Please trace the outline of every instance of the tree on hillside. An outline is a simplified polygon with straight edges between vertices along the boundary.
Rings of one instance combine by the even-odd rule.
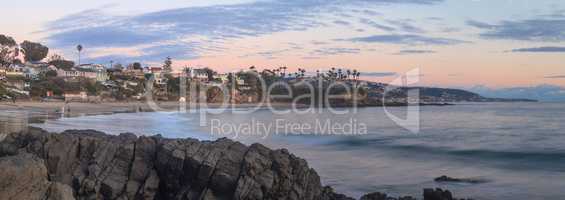
[[[163,72],[166,74],[168,74],[172,73],[173,69],[172,71],[172,59],[169,57],[167,57],[164,62],[163,68]]]
[[[61,56],[56,54],[50,57],[49,60],[48,64],[53,65],[59,69],[68,70],[72,69],[72,67],[76,64],[72,61],[66,60]]]
[[[83,46],[79,44],[78,46],[77,44],[77,48],[76,46],[78,53],[78,63],[80,66],[81,62],[81,51],[83,50]]]
[[[49,51],[49,48],[39,43],[36,43],[28,41],[24,41],[24,42],[20,44],[20,46],[24,54],[24,59],[27,61],[40,61],[46,57]]]
[[[132,64],[132,68],[135,70],[142,70],[142,66],[141,63],[137,62],[135,62]]]
[[[72,69],[75,63],[72,61],[62,59],[60,60],[55,60],[49,61],[49,63],[47,64],[53,65],[59,69],[68,70]]]
[[[209,81],[215,80],[214,79],[214,75],[216,75],[216,72],[213,70],[207,67],[203,69],[206,73]]]
[[[124,68],[122,64],[120,63],[118,63],[114,65],[113,66],[112,68],[116,70],[122,71]]]
[[[3,46],[13,47],[17,45],[16,41],[11,37],[0,34],[0,45]]]
[[[17,48],[17,44],[15,40],[11,37],[3,35],[0,34],[0,66],[8,66],[14,62],[16,60],[19,53],[19,49]]]

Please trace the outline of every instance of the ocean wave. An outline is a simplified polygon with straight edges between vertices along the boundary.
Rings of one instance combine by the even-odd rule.
[[[446,160],[449,162],[460,162],[484,165],[484,164],[507,169],[522,170],[547,170],[565,172],[565,151],[524,151],[485,149],[459,149],[441,146],[431,146],[423,144],[415,145],[395,144],[397,138],[388,137],[390,138],[354,139],[351,138],[347,139],[336,140],[326,143],[327,146],[332,146],[341,149],[359,150],[367,152],[367,149],[371,149],[386,153],[392,156],[402,157],[410,159],[441,160]]]

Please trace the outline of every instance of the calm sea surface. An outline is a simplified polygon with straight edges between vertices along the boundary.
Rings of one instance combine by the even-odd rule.
[[[52,131],[60,131],[68,129],[94,129],[113,134],[128,132],[146,135],[160,134],[172,138],[184,138],[189,137],[205,140],[211,140],[221,137],[229,137],[247,144],[259,142],[272,148],[286,148],[298,156],[305,158],[320,175],[324,184],[333,186],[337,191],[357,197],[366,192],[380,191],[395,195],[407,195],[420,196],[423,187],[439,187],[452,190],[456,196],[480,199],[565,199],[565,103],[494,103],[490,104],[467,104],[439,107],[420,107],[420,133],[414,133],[397,125],[387,116],[382,108],[363,108],[354,113],[338,115],[327,112],[311,114],[274,114],[267,109],[245,114],[235,112],[207,115],[203,125],[200,114],[172,112],[119,114],[58,119],[32,125]],[[366,128],[366,135],[319,135],[322,131],[316,129],[320,122],[322,126],[328,121],[332,124],[352,124],[358,129]],[[16,129],[27,121],[24,114],[3,112],[0,116],[0,129],[5,130]],[[451,183],[435,183],[432,179],[442,175],[461,178],[472,178],[486,181],[479,184]],[[406,108],[390,108],[394,114],[401,116]],[[291,127],[280,128],[285,124],[297,124],[302,128],[299,132]],[[268,129],[264,128],[270,125],[279,126]],[[219,135],[231,131],[231,135]],[[309,130],[304,124],[312,126]]]

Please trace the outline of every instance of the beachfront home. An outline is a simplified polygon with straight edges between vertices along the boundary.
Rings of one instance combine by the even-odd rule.
[[[106,75],[102,75],[107,73],[100,71],[98,72],[91,69],[83,68],[75,68],[70,70],[58,69],[57,72],[57,77],[66,78],[64,79],[83,78],[92,79],[94,80],[103,79],[103,78],[99,76],[108,76]]]
[[[161,85],[165,85],[167,84],[167,80],[164,73],[163,74],[163,69],[159,67],[153,67],[149,68],[150,73],[154,79],[154,82],[157,84]]]
[[[7,71],[16,72],[21,72],[24,70],[25,66],[22,64],[12,64],[8,67]]]
[[[135,69],[131,67],[126,68],[128,69],[122,71],[123,74],[129,76],[134,77],[138,79],[144,79],[145,77],[145,73],[143,69]]]
[[[26,78],[26,79],[37,80],[39,76],[40,72],[41,71],[37,68],[25,67],[22,72]]]
[[[79,72],[79,76],[83,78],[95,79],[98,82],[103,82],[108,80],[109,78],[106,68],[102,65],[96,64],[83,64],[76,67],[74,68]]]
[[[75,67],[75,68],[80,69],[87,69],[93,71],[101,71],[106,69],[103,65],[95,64],[82,64],[80,65]]]
[[[190,68],[187,72],[188,77],[194,80],[197,80],[205,82],[210,81],[212,81],[213,80],[209,80],[208,73],[206,69],[198,69]]]
[[[23,72],[19,71],[7,71],[6,70],[5,75],[7,78],[12,77],[16,77],[20,78],[21,76],[22,80],[25,76]]]
[[[216,76],[216,79],[221,81],[221,83],[228,84],[229,82],[229,73],[223,73],[225,74],[220,74]],[[245,83],[244,79],[240,78],[242,77],[237,76],[234,74],[232,74],[233,79],[234,78],[237,85],[244,85]]]

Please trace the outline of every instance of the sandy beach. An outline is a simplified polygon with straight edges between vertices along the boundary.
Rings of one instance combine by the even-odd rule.
[[[131,112],[143,112],[166,111],[177,111],[180,107],[180,103],[171,101],[167,102],[155,102],[156,107],[153,106],[145,102],[115,102],[93,103],[85,103],[73,102],[69,103],[61,102],[41,102],[26,101],[22,102],[13,103],[9,102],[0,102],[0,111],[14,111],[12,110],[26,111],[36,113],[63,113],[67,116],[96,115]],[[265,107],[268,105],[260,105],[252,102],[251,104],[239,104],[229,105],[230,107],[237,108],[249,108],[258,106]],[[287,103],[272,103],[271,105],[275,108],[280,109],[289,108],[292,106]],[[204,106],[211,108],[218,108],[222,106],[221,104],[207,104]],[[187,103],[187,109],[194,107],[203,107],[203,104],[191,105]]]

